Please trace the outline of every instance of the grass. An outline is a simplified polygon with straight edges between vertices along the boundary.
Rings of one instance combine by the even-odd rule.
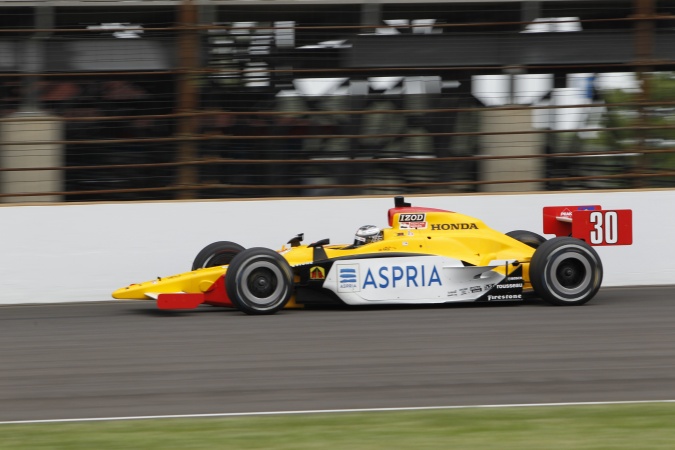
[[[24,449],[66,449],[70,450],[117,449],[169,450],[174,449],[351,449],[364,450],[387,449],[557,449],[672,449],[675,444],[675,403],[647,403],[637,404],[546,407],[478,408],[417,411],[311,414],[181,419],[147,419],[143,420],[0,425],[0,446],[3,450]]]

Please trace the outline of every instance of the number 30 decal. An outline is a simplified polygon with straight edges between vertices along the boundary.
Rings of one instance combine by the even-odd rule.
[[[590,243],[594,245],[609,244],[616,244],[618,241],[618,220],[616,211],[593,211],[590,215],[590,221],[594,228],[590,233]]]
[[[575,217],[572,224],[572,236],[586,240],[589,244],[598,246],[617,245],[632,245],[632,210],[587,210],[585,211],[575,211]]]

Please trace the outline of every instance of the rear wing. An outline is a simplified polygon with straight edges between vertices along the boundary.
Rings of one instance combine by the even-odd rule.
[[[603,210],[600,205],[586,205],[582,206],[559,206],[543,207],[543,234],[553,234],[557,236],[571,236],[583,240],[589,244],[596,246],[631,245],[633,240],[632,229],[632,210]]]

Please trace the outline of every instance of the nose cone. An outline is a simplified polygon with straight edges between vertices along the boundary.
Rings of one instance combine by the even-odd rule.
[[[112,293],[112,297],[116,299],[156,299],[159,294],[172,293],[205,293],[212,289],[215,282],[227,272],[227,266],[217,266],[165,277],[158,277],[157,279],[127,286],[116,290]]]
[[[152,280],[148,282],[137,284],[132,284],[126,287],[121,288],[116,290],[112,293],[112,297],[116,299],[146,299],[156,297],[151,294],[156,293],[156,289],[152,291],[151,287],[156,286]]]

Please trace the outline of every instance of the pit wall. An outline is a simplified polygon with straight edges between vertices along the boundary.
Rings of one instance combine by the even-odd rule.
[[[246,247],[260,246],[277,249],[298,233],[305,233],[305,244],[329,237],[332,243],[350,243],[357,227],[366,224],[387,226],[387,211],[394,204],[392,196],[363,198],[341,198],[232,201],[212,201],[0,206],[0,304],[45,303],[111,300],[111,291],[129,284],[187,271],[198,251],[211,242],[222,240],[234,241]],[[493,228],[503,232],[524,229],[542,234],[542,210],[543,206],[599,204],[605,209],[633,209],[633,246],[611,247],[596,247],[605,268],[603,286],[675,285],[673,225],[675,221],[675,190],[646,191],[455,195],[405,197],[412,205],[446,209],[477,217]]]

